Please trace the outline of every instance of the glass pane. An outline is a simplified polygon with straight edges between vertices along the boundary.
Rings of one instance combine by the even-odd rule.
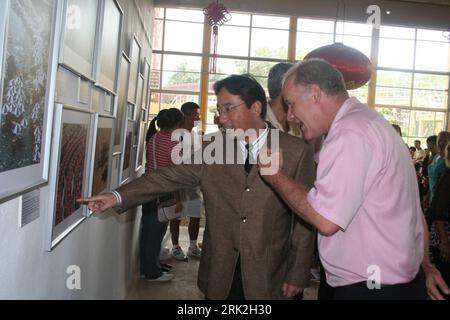
[[[217,68],[217,73],[226,75],[237,74],[247,73],[248,72],[247,67],[247,60],[237,59],[219,58],[218,57],[216,66]]]
[[[445,127],[446,123],[444,120],[445,120],[445,113],[443,112],[436,112],[435,126],[435,130],[433,134],[437,135],[440,132],[448,129]],[[448,119],[447,120],[448,122]]]
[[[289,18],[287,17],[267,16],[257,15],[253,15],[252,26],[257,27],[269,28],[284,29],[289,29]]]
[[[424,141],[428,137],[432,135],[437,134],[436,129],[436,125],[435,118],[436,112],[420,111],[411,111],[410,122],[410,130],[408,136],[420,138],[419,137],[425,138]]]
[[[375,103],[385,105],[406,106],[410,106],[410,101],[411,89],[392,88],[384,87],[377,86],[376,90],[376,94]]]
[[[334,33],[334,21],[330,20],[323,20],[307,19],[299,18],[297,24],[297,30],[300,31],[320,32],[327,33]]]
[[[349,95],[358,98],[359,101],[363,103],[367,103],[368,99],[368,85],[365,85],[357,89],[351,90],[349,90]]]
[[[201,57],[192,56],[176,55],[172,55],[166,54],[168,55],[164,55],[163,66],[163,70],[168,71],[184,71],[201,72]]]
[[[179,9],[175,9],[167,8],[166,11],[166,19],[170,19],[174,20],[185,21],[198,22],[203,23],[204,21],[204,15],[202,10],[193,10]]]
[[[164,50],[171,51],[191,52],[196,53],[201,53],[203,45],[203,24],[190,23],[186,22],[180,22],[166,21],[166,26],[164,38]]]
[[[255,79],[263,88],[265,90],[266,96],[268,96],[267,81],[267,76],[264,77],[260,76],[254,76]]]
[[[161,68],[161,54],[152,54],[151,67],[152,70],[160,70]]]
[[[216,95],[212,94],[210,94],[209,96],[208,94],[207,112],[207,116],[206,123],[209,124],[213,124],[214,122],[214,116],[216,112],[217,108],[217,99]]]
[[[159,111],[160,97],[160,93],[153,93],[151,94],[150,107],[150,114],[157,114]]]
[[[251,52],[251,56],[255,57],[272,58],[287,59],[288,55],[288,38],[289,36],[288,31],[284,31],[264,29],[252,29]]]
[[[336,34],[356,35],[363,36],[367,36],[371,37],[372,33],[372,25],[362,23],[358,23],[346,22],[339,21],[336,25]]]
[[[378,65],[383,67],[387,67],[408,69],[412,69],[413,65],[414,49],[414,40],[384,39],[380,39],[379,46],[379,61]]]
[[[250,64],[250,73],[255,76],[260,76],[267,77],[270,69],[273,66],[279,62],[259,61],[251,61]]]
[[[250,26],[250,14],[245,14],[233,13],[232,11],[231,15],[231,19],[226,23],[227,25],[246,26]]]
[[[414,88],[423,89],[447,90],[448,90],[448,85],[449,77],[445,76],[429,74],[415,73],[414,76]]]
[[[380,37],[385,38],[389,38],[410,39],[414,39],[415,37],[415,29],[413,28],[396,27],[386,26],[381,26],[380,29]]]
[[[152,46],[153,50],[162,50],[162,45],[163,25],[163,20],[159,20],[155,19],[154,22],[152,38]]]
[[[387,86],[407,88],[411,88],[412,82],[412,73],[402,72],[388,71],[378,70],[377,73],[377,85],[382,86]]]
[[[302,60],[310,52],[320,47],[334,43],[333,42],[333,35],[308,33],[302,32],[298,32],[297,37],[297,41],[296,60]]]
[[[341,42],[346,45],[362,52],[366,57],[370,59],[371,53],[371,38],[358,36],[341,35],[337,35],[336,38],[336,42]]]
[[[180,108],[183,103],[191,101],[194,102],[199,103],[199,96],[197,95],[174,94],[161,94],[161,110],[163,109],[176,108]]]
[[[248,56],[249,36],[249,28],[243,27],[223,26],[219,28],[219,38],[217,50],[218,54],[226,55],[243,56]],[[211,53],[213,49],[211,45]]]
[[[410,111],[396,108],[376,108],[377,111],[384,116],[386,120],[392,124],[396,124],[400,126],[403,136],[404,136],[408,133],[409,127],[409,119]]]
[[[210,94],[214,94],[214,91],[213,86],[215,83],[216,82],[227,77],[227,76],[231,75],[231,73],[229,74],[216,73],[214,74],[209,74],[209,80],[208,93]],[[242,74],[240,73],[233,73],[236,74]],[[241,73],[245,73],[247,72],[243,72]]]
[[[155,15],[154,13],[155,18],[162,18],[160,19],[164,18],[164,8],[157,8],[159,7],[155,8]]]
[[[178,71],[179,72],[173,72],[163,71],[162,84],[163,89],[168,90],[196,91],[200,91],[200,82],[201,74],[199,73]]]
[[[446,91],[428,90],[414,90],[413,95],[413,106],[416,107],[439,108],[445,109],[447,106],[447,99],[448,95]]]
[[[450,71],[450,59],[449,55],[450,51],[450,47],[449,43],[445,43],[425,41],[417,41],[416,52],[416,59],[415,70],[424,70],[441,71],[446,72]]]
[[[448,42],[448,40],[444,35],[442,30],[434,30],[422,29],[418,29],[417,32],[417,39],[420,40],[428,40],[433,41]]]

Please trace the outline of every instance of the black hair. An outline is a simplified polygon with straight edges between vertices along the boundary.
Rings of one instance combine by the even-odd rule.
[[[178,109],[174,108],[166,109],[161,110],[155,118],[151,121],[146,137],[146,142],[157,132],[156,125],[162,130],[172,129],[176,126],[183,120],[184,116],[182,112]]]
[[[197,103],[193,102],[185,102],[181,107],[181,112],[186,116],[192,115],[192,114],[195,110],[200,109],[200,107]]]
[[[229,92],[234,95],[238,95],[245,103],[247,108],[250,108],[253,103],[257,101],[261,102],[261,118],[264,119],[266,114],[267,108],[267,101],[265,92],[261,85],[257,82],[255,78],[249,74],[242,75],[232,75],[218,81],[214,85],[214,91],[216,95],[217,95],[223,87]]]

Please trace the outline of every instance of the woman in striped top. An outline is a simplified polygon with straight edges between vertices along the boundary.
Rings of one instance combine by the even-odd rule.
[[[143,205],[142,210],[142,214],[140,240],[140,266],[141,276],[147,280],[153,282],[166,282],[171,280],[174,276],[162,270],[159,261],[162,240],[166,232],[168,224],[159,222],[157,216],[157,205],[156,201],[152,201]],[[183,120],[183,115],[181,111],[175,108],[162,110],[158,113],[157,117],[153,119],[148,130],[146,140],[146,157],[147,161],[146,168],[146,174],[150,174],[157,169],[168,166],[172,164],[171,157],[172,150],[178,143],[178,141],[172,141],[171,136],[173,131],[179,128]],[[178,211],[182,211],[182,206],[180,197],[178,193],[174,194],[172,193],[160,198],[160,201],[165,201],[175,197]],[[159,132],[156,128],[156,124],[160,128]]]

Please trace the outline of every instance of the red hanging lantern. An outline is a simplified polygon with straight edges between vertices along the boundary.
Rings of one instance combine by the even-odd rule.
[[[213,28],[213,33],[212,44],[213,50],[211,55],[210,68],[210,73],[215,73],[216,71],[217,50],[218,38],[218,26],[220,26],[231,19],[231,16],[225,7],[221,4],[217,1],[213,2],[203,9],[203,11],[209,23]]]
[[[321,47],[314,50],[307,54],[304,59],[315,58],[322,58],[331,64],[342,73],[346,86],[347,90],[357,89],[365,84],[370,80],[373,70],[373,66],[370,60],[361,52],[355,49],[340,43],[334,43],[334,44]]]

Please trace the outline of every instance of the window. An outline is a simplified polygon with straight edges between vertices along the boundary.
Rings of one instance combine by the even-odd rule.
[[[442,31],[394,26],[381,26],[379,36],[374,38],[371,25],[346,21],[328,19],[315,19],[293,16],[261,15],[231,11],[231,20],[219,27],[216,67],[216,73],[202,76],[201,68],[206,59],[210,59],[213,48],[209,54],[203,53],[203,45],[210,34],[203,34],[204,24],[204,17],[202,9],[194,10],[167,8],[156,8],[152,41],[153,49],[151,69],[151,86],[152,90],[151,113],[156,113],[162,108],[179,107],[184,102],[189,101],[200,102],[201,81],[207,81],[209,85],[207,106],[200,105],[206,110],[207,116],[204,120],[208,132],[218,129],[213,123],[216,106],[216,98],[212,89],[214,82],[232,74],[251,73],[267,92],[267,75],[270,68],[276,63],[288,60],[288,54],[290,33],[296,36],[295,58],[298,62],[314,49],[337,42],[341,42],[360,51],[368,57],[372,56],[372,47],[378,47],[378,60],[376,68],[376,82],[370,86],[367,84],[355,90],[349,90],[349,94],[356,97],[362,102],[368,102],[368,96],[374,97],[373,106],[389,121],[400,125],[406,142],[412,146],[414,139],[420,139],[424,144],[427,137],[440,131],[446,129],[449,104],[450,46]],[[290,19],[297,19],[297,30],[290,30]]]

